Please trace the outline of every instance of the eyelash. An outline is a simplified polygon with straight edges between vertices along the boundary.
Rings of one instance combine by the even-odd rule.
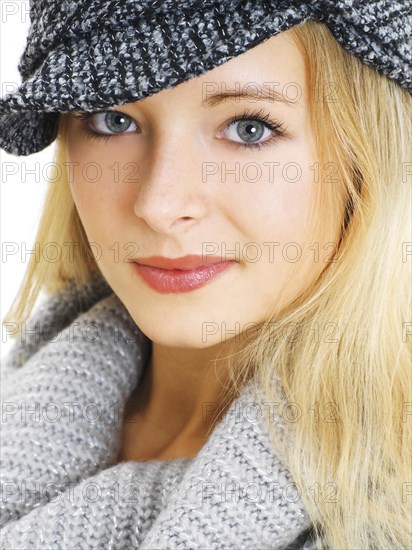
[[[226,128],[242,120],[248,120],[262,123],[267,128],[272,131],[272,135],[263,142],[251,143],[245,143],[230,141],[236,148],[249,149],[259,149],[262,147],[270,145],[279,138],[288,137],[287,132],[282,123],[272,119],[268,113],[265,113],[263,109],[256,111],[245,110],[241,115],[236,115],[231,119],[229,121]],[[114,134],[107,134],[107,135],[94,131],[86,124],[82,124],[81,128],[85,132],[88,139],[104,140],[107,142],[114,137],[118,137]],[[105,112],[112,112],[112,110],[108,111],[84,112],[72,114],[73,118],[79,119],[84,122],[88,122],[94,114]]]

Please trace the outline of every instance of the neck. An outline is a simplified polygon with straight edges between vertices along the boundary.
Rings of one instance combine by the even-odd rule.
[[[228,342],[211,347],[202,349],[172,348],[153,343],[151,359],[143,374],[134,397],[138,413],[155,426],[165,426],[169,434],[187,438],[205,436],[228,408],[233,398],[228,371],[228,356],[235,351]]]

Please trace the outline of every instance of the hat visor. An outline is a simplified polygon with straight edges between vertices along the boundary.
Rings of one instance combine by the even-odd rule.
[[[13,155],[27,155],[40,151],[50,144],[57,135],[59,112],[80,111],[92,111],[139,100],[211,70],[280,32],[302,21],[302,13],[298,10],[287,17],[281,16],[261,19],[252,31],[244,26],[227,30],[223,37],[217,23],[215,33],[202,34],[199,29],[201,22],[182,25],[180,35],[178,26],[172,30],[157,26],[145,32],[143,28],[129,27],[118,30],[94,32],[58,45],[26,81],[22,83],[16,91],[0,99],[0,147]]]

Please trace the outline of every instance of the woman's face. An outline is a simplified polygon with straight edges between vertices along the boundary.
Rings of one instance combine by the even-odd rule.
[[[87,120],[69,117],[67,132],[67,152],[73,198],[101,271],[142,331],[153,341],[166,346],[200,348],[218,344],[266,320],[273,305],[282,306],[297,296],[326,267],[325,258],[332,250],[322,246],[338,238],[338,220],[330,219],[328,230],[313,236],[305,243],[309,229],[307,218],[319,186],[315,177],[318,158],[310,120],[303,58],[288,33],[282,33],[203,75],[139,101],[116,107],[116,113],[99,112]],[[187,255],[199,255],[196,263],[215,262],[195,271],[183,273],[138,266],[133,260],[150,263],[146,258],[155,256],[176,259]],[[87,134],[88,128],[98,133],[94,137]],[[243,115],[245,120],[232,120]]]

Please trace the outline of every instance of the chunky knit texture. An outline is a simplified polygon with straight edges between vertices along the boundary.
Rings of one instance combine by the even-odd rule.
[[[252,48],[270,37],[306,21],[321,21],[328,25],[337,40],[351,53],[357,56],[365,63],[412,92],[412,57],[411,50],[412,18],[412,2],[401,0],[165,0],[89,0],[82,2],[71,0],[31,0],[31,25],[25,50],[19,62],[19,69],[23,82],[18,89],[0,100],[0,147],[15,155],[28,155],[41,150],[54,140],[57,133],[58,113],[78,110],[93,111],[138,100],[202,74]]]
[[[79,289],[69,286],[40,305],[2,365],[1,548],[14,549],[166,549],[310,549],[313,544],[312,526],[289,472],[273,451],[268,434],[266,421],[277,421],[282,438],[288,432],[278,417],[265,417],[266,408],[261,402],[256,384],[250,380],[219,422],[196,457],[163,461],[157,460],[116,462],[121,442],[121,428],[126,402],[139,381],[150,356],[151,343],[140,331],[123,305],[103,280],[95,278],[90,286]]]

